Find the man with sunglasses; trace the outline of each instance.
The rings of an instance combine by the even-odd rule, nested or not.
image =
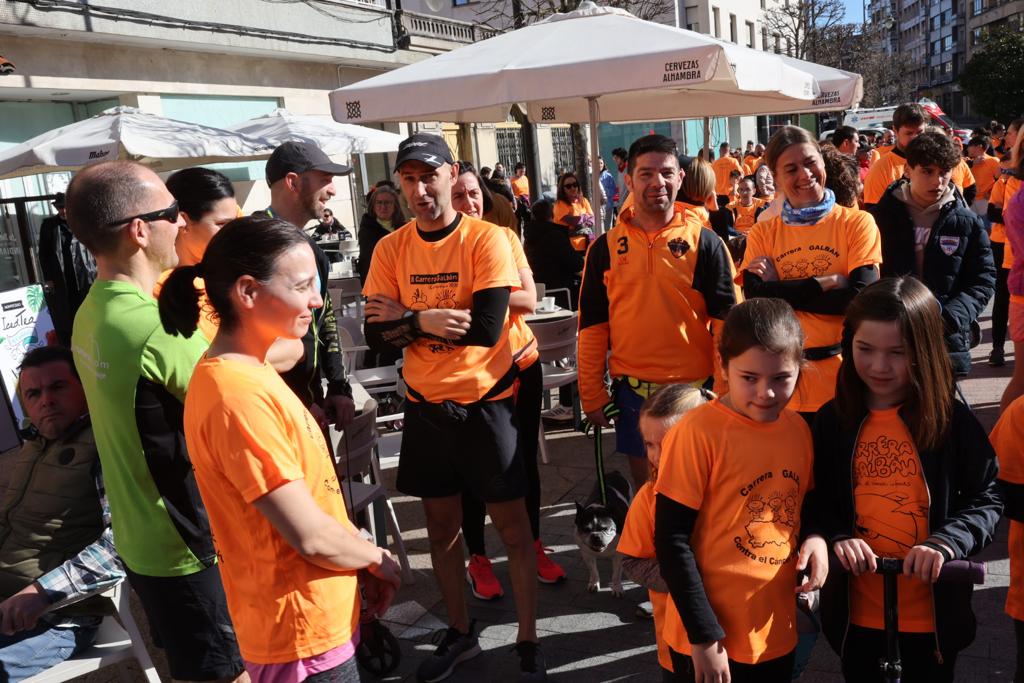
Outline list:
[[[155,173],[130,161],[111,161],[84,168],[73,179],[66,194],[70,228],[97,260],[98,276],[76,315],[71,337],[75,361],[85,391],[106,484],[116,549],[123,561],[130,584],[138,594],[151,624],[154,642],[165,650],[174,680],[207,681],[235,679],[244,671],[226,604],[207,516],[197,487],[182,432],[183,400],[194,366],[208,345],[201,333],[185,338],[168,334],[161,324],[157,304],[151,295],[160,273],[177,265],[175,240],[184,223],[173,197]]]

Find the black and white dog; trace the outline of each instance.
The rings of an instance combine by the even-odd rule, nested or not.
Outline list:
[[[621,578],[622,570],[622,557],[617,551],[617,545],[633,495],[632,485],[620,472],[612,472],[604,475],[607,505],[602,505],[599,484],[596,484],[584,506],[576,505],[574,532],[584,562],[589,569],[588,592],[597,592],[600,587],[600,577],[597,566],[597,558],[612,559],[611,591],[615,597],[621,597],[623,593]]]

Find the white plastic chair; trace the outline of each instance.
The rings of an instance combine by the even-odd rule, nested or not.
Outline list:
[[[116,615],[105,617],[101,623],[94,644],[86,650],[57,665],[26,680],[26,683],[59,683],[90,673],[128,658],[135,657],[138,661],[144,678],[151,683],[160,683],[160,678],[146,649],[140,632],[131,612],[129,597],[131,592],[127,583],[121,582],[117,586],[101,594],[111,599],[115,606]]]
[[[404,582],[411,584],[415,582],[409,563],[407,554],[394,508],[382,479],[377,450],[378,434],[376,425],[377,403],[372,397],[366,403],[359,414],[340,432],[330,426],[330,436],[335,462],[335,467],[351,519],[377,501],[383,501],[402,570]],[[370,530],[374,538],[378,538],[374,515],[367,514]],[[355,477],[360,477],[362,481],[355,481]]]
[[[543,388],[545,392],[564,386],[576,384],[578,373],[574,362],[568,367],[558,367],[554,362],[569,359],[575,361],[577,350],[578,313],[552,320],[531,322],[529,326],[537,339],[539,356],[543,373]],[[546,449],[544,424],[542,420],[539,432],[539,449],[542,462],[547,465],[549,461]],[[578,421],[578,413],[574,391],[573,401],[574,423]]]

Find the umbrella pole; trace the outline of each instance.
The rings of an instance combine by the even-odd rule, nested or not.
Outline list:
[[[599,110],[597,96],[586,98],[588,102],[590,133],[591,191],[592,207],[594,211],[595,234],[601,234],[603,230],[603,222],[601,218],[600,193],[599,148]]]
[[[710,130],[710,117],[703,117],[704,133],[704,138],[703,147],[705,151],[704,158],[706,161],[710,161],[709,157],[711,143],[710,139],[711,135]]]

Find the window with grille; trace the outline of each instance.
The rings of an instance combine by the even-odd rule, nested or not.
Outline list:
[[[552,127],[551,132],[555,171],[559,174],[574,169],[576,164],[571,129],[568,127]]]
[[[522,155],[521,128],[496,128],[496,138],[498,154],[498,161],[504,166],[507,175],[513,174],[516,162],[522,161]]]

